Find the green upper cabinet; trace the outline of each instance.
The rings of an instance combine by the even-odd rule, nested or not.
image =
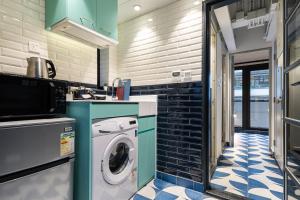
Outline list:
[[[97,31],[106,36],[115,39],[116,41],[118,36],[117,27],[118,8],[118,4],[117,0],[97,0],[97,8],[100,10],[97,10],[97,18],[96,27]]]
[[[68,9],[67,14],[68,18],[72,20],[77,23],[82,25],[93,30],[96,30],[97,10],[97,1],[100,1],[98,0],[67,0],[68,4],[67,9]]]
[[[46,0],[45,4],[46,10],[45,23],[46,29],[48,29],[50,30],[53,25],[65,18],[66,18],[67,14],[67,7],[68,1],[62,0]]]
[[[48,30],[52,30],[54,26],[66,19],[76,23],[96,32],[113,40],[116,41],[118,36],[117,30],[117,26],[118,6],[117,0],[46,0],[46,27]]]

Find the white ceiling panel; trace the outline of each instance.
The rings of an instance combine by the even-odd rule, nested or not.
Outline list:
[[[217,20],[223,35],[227,48],[229,52],[233,52],[236,51],[236,46],[234,34],[233,32],[231,20],[229,11],[228,6],[225,6],[214,10]]]
[[[121,23],[129,20],[134,18],[145,14],[154,10],[165,6],[169,4],[178,1],[176,0],[118,0],[119,11],[118,14],[118,22]],[[142,6],[141,10],[137,12],[138,11],[134,11],[133,7],[134,5],[138,5]]]
[[[252,62],[257,61],[265,60],[269,59],[270,55],[269,50],[265,49],[267,50],[260,50],[248,52],[235,54],[234,57],[234,62],[235,64],[238,63]]]

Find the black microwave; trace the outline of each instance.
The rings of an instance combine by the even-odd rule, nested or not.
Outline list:
[[[29,118],[54,116],[56,115],[65,114],[66,110],[66,103],[67,81],[61,81],[48,79],[28,78],[30,77],[0,74],[0,120],[3,121],[4,120]]]

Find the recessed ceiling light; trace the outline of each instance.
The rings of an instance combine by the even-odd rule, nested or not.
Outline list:
[[[192,3],[195,5],[199,5],[200,3],[200,1],[198,0],[196,0]]]
[[[139,5],[134,5],[133,7],[135,11],[140,11],[141,10],[141,6]]]
[[[150,18],[149,17],[148,22],[152,22],[153,20],[154,19]]]

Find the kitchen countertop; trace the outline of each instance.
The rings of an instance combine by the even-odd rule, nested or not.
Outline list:
[[[100,100],[86,99],[74,100],[66,101],[69,102],[81,102],[98,103],[131,103],[148,102],[156,102],[157,104],[157,95],[144,95],[142,96],[130,96],[129,100],[113,100],[112,101],[111,96],[107,96],[106,99],[107,100]]]
[[[76,100],[66,101],[69,102],[76,102],[83,103],[81,102],[94,103],[139,103],[139,101],[135,101],[123,100],[96,100],[88,99],[86,100]]]
[[[111,98],[110,96],[106,97],[109,99],[105,100],[89,100],[91,99],[83,100],[73,100],[67,102],[71,103],[83,103],[102,104],[116,104],[120,103],[127,104],[139,104],[139,116],[146,116],[153,115],[157,115],[157,95],[145,95],[141,96],[130,96],[129,100],[111,100]]]

